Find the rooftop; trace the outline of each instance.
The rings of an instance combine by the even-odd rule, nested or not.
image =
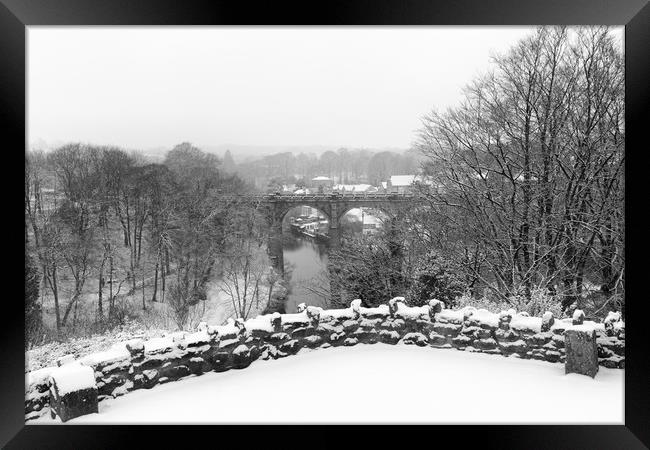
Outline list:
[[[390,177],[390,182],[392,186],[408,186],[412,184],[416,181],[416,175],[394,175]]]

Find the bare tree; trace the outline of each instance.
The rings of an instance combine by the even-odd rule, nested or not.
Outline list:
[[[431,202],[434,217],[440,218],[458,239],[454,249],[458,258],[474,254],[473,263],[464,265],[479,280],[505,299],[521,292],[529,299],[533,288],[544,287],[552,294],[563,297],[565,307],[580,299],[586,271],[595,276],[592,266],[601,266],[603,292],[620,273],[602,261],[615,260],[616,269],[622,269],[622,240],[622,166],[624,158],[622,102],[622,61],[620,52],[607,29],[602,27],[580,28],[576,30],[542,27],[505,54],[495,57],[495,70],[467,86],[462,104],[443,113],[434,112],[424,118],[416,147],[427,157],[423,169],[433,182],[423,187],[423,193]]]

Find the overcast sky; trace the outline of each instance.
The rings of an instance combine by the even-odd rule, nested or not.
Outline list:
[[[28,27],[28,138],[31,145],[78,141],[143,149],[169,147],[185,140],[204,147],[225,144],[286,146],[315,145],[377,148],[410,146],[421,117],[434,107],[443,108],[458,103],[462,86],[487,69],[490,55],[505,50],[533,29],[529,27],[196,27],[188,28],[116,27]]]

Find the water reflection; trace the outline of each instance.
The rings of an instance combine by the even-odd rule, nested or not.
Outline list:
[[[328,308],[330,299],[330,282],[327,269],[328,259],[329,241],[315,237],[310,237],[298,231],[290,225],[312,223],[319,218],[325,219],[323,213],[313,208],[302,206],[289,211],[286,215],[284,220],[282,241],[285,270],[285,279],[289,281],[290,291],[285,307],[287,313],[297,312],[297,306],[301,303]],[[383,213],[368,208],[364,210],[358,209],[352,209],[342,219],[339,225],[341,236],[348,235],[371,235],[379,231],[382,225]],[[317,231],[324,233],[327,229],[327,221],[320,230],[304,229],[318,235]]]
[[[328,308],[330,289],[327,268],[328,259],[327,255],[329,246],[327,242],[321,241],[285,230],[282,237],[285,268],[285,278],[289,280],[291,288],[285,307],[286,313],[293,313],[297,311],[297,307],[300,303]]]

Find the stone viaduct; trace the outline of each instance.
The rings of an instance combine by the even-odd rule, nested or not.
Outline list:
[[[259,200],[266,210],[266,214],[272,229],[269,241],[269,253],[274,266],[282,271],[284,266],[283,259],[282,242],[281,238],[283,220],[288,211],[299,206],[307,206],[315,208],[322,212],[328,219],[330,244],[332,248],[339,248],[341,244],[340,219],[352,209],[364,207],[378,209],[386,213],[390,216],[420,200],[413,194],[375,193],[318,193],[316,194],[297,195],[289,194],[273,194],[248,197]]]

